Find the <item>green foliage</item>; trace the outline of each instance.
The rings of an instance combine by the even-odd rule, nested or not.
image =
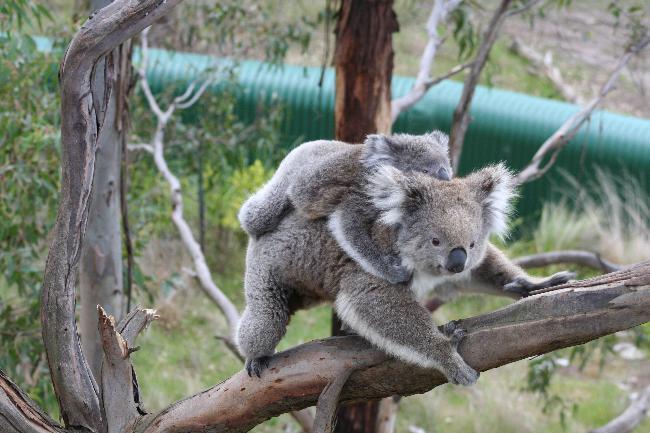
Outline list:
[[[260,161],[256,160],[253,164],[243,169],[235,171],[230,178],[224,185],[225,189],[222,194],[217,194],[220,200],[209,200],[210,203],[217,203],[217,208],[213,210],[215,215],[220,215],[219,221],[220,227],[234,231],[241,229],[237,218],[237,214],[243,202],[261,186],[265,182],[269,179],[272,173],[265,169]]]
[[[10,33],[14,30],[22,30],[24,26],[29,25],[33,27],[35,23],[41,29],[44,19],[52,20],[51,14],[47,7],[32,0],[3,0],[0,4],[0,32],[5,32]]]
[[[479,36],[471,19],[472,8],[474,5],[469,1],[464,1],[449,15],[449,21],[453,27],[452,36],[458,47],[458,59],[462,61],[469,60],[474,53],[479,42],[478,40]]]
[[[30,7],[29,11],[8,22],[14,26],[14,31],[0,35],[3,55],[0,59],[0,182],[2,186],[0,197],[0,304],[0,365],[38,402],[52,411],[56,407],[43,354],[39,317],[39,295],[44,254],[47,244],[47,235],[55,218],[56,202],[58,196],[59,170],[58,96],[56,90],[57,61],[52,56],[37,52],[33,39],[18,30],[30,14],[38,13],[39,8],[31,9],[31,2],[12,2],[3,6],[15,8],[24,3]]]

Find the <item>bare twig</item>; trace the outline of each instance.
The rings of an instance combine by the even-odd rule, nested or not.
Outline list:
[[[650,386],[638,392],[635,396],[630,398],[631,402],[622,414],[612,420],[602,427],[593,430],[589,433],[631,433],[646,417],[650,408]]]
[[[578,132],[582,126],[589,118],[592,113],[602,102],[609,93],[614,90],[619,77],[625,67],[630,60],[650,44],[650,36],[646,36],[635,44],[631,45],[622,56],[618,60],[614,69],[606,83],[604,83],[596,97],[580,110],[566,120],[554,134],[545,141],[537,151],[533,157],[530,164],[523,169],[515,178],[515,182],[520,184],[537,179],[544,175],[554,164],[560,152],[566,145]],[[540,167],[544,159],[551,154],[547,163]]]
[[[239,314],[233,303],[223,293],[215,283],[200,246],[194,237],[192,231],[183,214],[183,199],[180,182],[168,167],[164,154],[164,131],[171,117],[175,110],[188,108],[197,102],[201,96],[214,81],[210,79],[205,80],[196,90],[196,82],[191,83],[183,94],[175,98],[166,110],[162,110],[150,88],[146,73],[148,53],[148,28],[142,34],[142,62],[138,70],[141,86],[150,107],[157,118],[157,126],[150,145],[129,146],[130,149],[142,149],[153,154],[156,166],[170,186],[172,206],[172,219],[178,230],[184,245],[192,258],[198,279],[202,288],[214,303],[219,307],[226,317],[231,333],[235,331],[239,318]]]
[[[445,40],[438,34],[438,26],[446,21],[449,14],[460,5],[461,0],[435,0],[432,10],[426,25],[426,29],[428,36],[428,41],[423,51],[420,61],[420,68],[414,84],[408,93],[400,98],[394,99],[391,103],[391,115],[392,123],[394,123],[400,113],[411,107],[424,96],[429,88],[446,78],[455,74],[463,70],[464,68],[459,69],[455,72],[446,74],[447,77],[435,81],[430,79],[430,75],[434,58],[439,48]]]
[[[128,144],[126,148],[130,151],[145,151],[151,154],[155,153],[154,152],[153,146],[149,144],[139,143],[135,144]]]
[[[195,238],[192,231],[183,214],[183,199],[180,181],[168,167],[164,154],[164,130],[175,110],[188,108],[197,102],[200,97],[214,81],[214,79],[205,80],[196,90],[197,82],[192,82],[181,96],[176,97],[166,110],[162,110],[151,90],[148,82],[146,73],[148,52],[148,28],[142,34],[142,63],[138,69],[138,73],[143,91],[148,102],[157,119],[157,125],[151,144],[128,145],[130,150],[144,150],[153,154],[155,165],[171,187],[172,213],[171,217],[181,237],[182,242],[192,258],[196,276],[203,290],[224,314],[228,323],[229,336],[217,336],[235,356],[242,359],[233,340],[233,336],[240,316],[234,304],[218,287],[214,281],[201,247]],[[301,425],[306,433],[311,430],[311,420],[310,413],[305,410],[300,413],[291,414]]]
[[[565,81],[560,70],[553,63],[552,55],[550,51],[545,54],[538,52],[534,48],[523,43],[520,39],[513,37],[512,39],[511,50],[531,62],[536,68],[540,70],[543,75],[549,79],[567,101],[581,105],[585,102],[582,97],[578,95],[573,87]]]
[[[450,149],[450,157],[454,173],[456,173],[458,168],[459,160],[466,132],[471,121],[469,111],[472,99],[481,73],[504,20],[508,15],[507,13],[511,0],[501,0],[498,8],[494,13],[484,34],[483,39],[473,62],[469,73],[464,83],[462,95],[454,112],[453,116],[449,147]]]
[[[575,264],[600,270],[604,273],[610,273],[621,269],[622,267],[606,260],[602,258],[597,254],[589,251],[573,250],[567,250],[565,251],[555,251],[536,254],[520,257],[514,260],[514,263],[524,268],[531,268],[547,266],[557,264]]]

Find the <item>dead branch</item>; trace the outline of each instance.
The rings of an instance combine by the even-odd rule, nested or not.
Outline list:
[[[100,100],[95,95],[91,86],[97,62],[119,44],[130,38],[174,7],[181,0],[121,0],[113,3],[94,14],[81,28],[69,45],[60,68],[61,96],[61,120],[62,176],[60,202],[56,223],[52,233],[53,239],[45,267],[41,304],[42,333],[50,372],[64,423],[69,426],[94,432],[100,431],[102,423],[97,386],[80,346],[75,319],[75,281],[90,201],[98,136],[103,122],[106,98]],[[107,88],[102,93],[110,96],[111,89]]]
[[[602,102],[610,92],[614,90],[619,77],[625,67],[630,60],[650,44],[650,36],[647,35],[636,43],[630,46],[622,56],[620,57],[607,82],[603,84],[597,96],[581,109],[566,120],[554,134],[545,141],[532,158],[531,163],[519,172],[514,181],[519,184],[525,183],[539,178],[545,174],[554,164],[560,152],[566,145],[578,132],[584,123],[589,119],[591,114]],[[544,165],[540,167],[544,159],[550,155],[548,162]]]
[[[573,87],[565,81],[560,70],[553,63],[552,55],[550,51],[545,54],[538,52],[534,48],[523,43],[520,39],[513,37],[512,42],[510,47],[512,51],[531,62],[543,75],[551,81],[556,89],[561,93],[565,100],[582,105],[584,102],[583,98],[579,96]]]
[[[469,110],[480,75],[503,22],[506,17],[511,0],[501,0],[498,8],[494,13],[484,34],[482,42],[476,55],[464,84],[461,98],[454,112],[452,122],[452,127],[450,135],[450,156],[454,173],[457,172],[462,146],[467,129],[471,120]]]
[[[630,398],[631,402],[622,414],[615,418],[605,425],[590,432],[591,433],[631,433],[647,416],[650,405],[650,386],[639,392],[634,396]]]
[[[427,90],[440,81],[434,82],[430,77],[433,61],[438,50],[444,41],[438,32],[438,26],[446,21],[449,14],[459,6],[462,0],[435,0],[432,10],[426,25],[426,29],[428,36],[428,41],[423,51],[420,61],[420,69],[413,85],[409,92],[405,95],[396,99],[391,102],[391,115],[392,123],[394,123],[401,112],[405,111],[412,106],[426,94]],[[448,77],[465,69],[463,68],[454,73],[447,74]]]
[[[342,364],[361,362],[369,366],[353,372],[343,388],[341,401],[369,400],[395,395],[409,395],[425,392],[445,382],[444,376],[433,370],[419,368],[389,358],[359,337],[347,336],[314,341],[274,355],[261,379],[242,372],[208,390],[174,404],[157,415],[145,417],[141,422],[141,433],[215,431],[243,432],[269,418],[286,412],[314,405],[326,385],[334,380]],[[650,321],[650,261],[618,272],[582,281],[572,282],[553,292],[526,298],[497,311],[460,321],[460,326],[468,330],[468,337],[461,343],[459,350],[464,359],[477,370],[484,371],[528,357],[579,344]]]
[[[223,293],[215,283],[200,246],[194,237],[192,231],[183,214],[183,199],[180,181],[168,167],[164,154],[164,131],[171,117],[177,109],[183,109],[188,108],[197,102],[200,97],[214,81],[214,79],[206,79],[196,90],[197,82],[191,83],[183,94],[175,98],[173,102],[163,111],[157,101],[150,88],[146,73],[148,53],[148,28],[142,34],[142,61],[138,71],[141,87],[151,109],[157,119],[157,125],[151,143],[137,146],[128,146],[132,149],[143,149],[153,154],[156,166],[170,186],[172,206],[172,220],[176,226],[185,247],[192,258],[199,283],[204,291],[223,313],[227,320],[231,333],[235,330],[239,319],[239,314],[233,303]]]
[[[135,339],[138,334],[147,327],[149,323],[158,317],[154,310],[134,309],[117,327],[113,317],[106,314],[102,307],[98,306],[99,319],[98,328],[104,354],[101,370],[101,387],[100,402],[104,414],[110,414],[114,416],[106,416],[106,433],[123,433],[131,430],[137,419],[141,416],[142,410],[139,399],[139,393],[133,367],[130,360],[130,355],[135,349]]]
[[[542,267],[557,264],[574,264],[588,267],[600,270],[604,273],[610,273],[621,269],[622,267],[606,260],[602,258],[597,254],[589,251],[573,250],[568,250],[564,251],[555,251],[536,254],[520,257],[514,260],[514,263],[524,268],[529,268]]]
[[[64,433],[64,430],[42,410],[8,378],[4,372],[0,369],[0,430],[4,433]]]

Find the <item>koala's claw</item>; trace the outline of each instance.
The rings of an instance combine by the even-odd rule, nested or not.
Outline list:
[[[524,277],[519,277],[504,286],[505,291],[518,294],[522,297],[526,297],[530,295],[531,292],[563,284],[575,278],[576,274],[568,271],[562,271],[564,272],[559,272],[541,281],[536,283]]]
[[[387,271],[386,280],[392,284],[396,284],[401,283],[408,281],[411,277],[411,272],[407,267],[402,266],[402,262],[400,256],[387,256],[386,261],[386,267]]]
[[[467,335],[468,334],[466,330],[462,328],[456,328],[453,332],[449,337],[450,338],[450,342],[455,349],[457,349],[460,343]]]
[[[261,378],[261,374],[263,370],[269,366],[269,362],[270,356],[264,356],[259,358],[251,359],[247,359],[245,363],[245,368],[250,378],[254,374],[259,378]]]
[[[475,370],[466,364],[465,364],[460,366],[449,374],[447,378],[449,382],[456,385],[469,386],[475,384],[480,376],[480,373]]]
[[[452,346],[456,350],[460,343],[467,335],[467,331],[463,328],[460,327],[460,321],[450,321],[442,326],[442,333],[449,339]]]

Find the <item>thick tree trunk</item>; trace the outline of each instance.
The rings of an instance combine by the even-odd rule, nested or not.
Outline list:
[[[117,99],[126,100],[127,95],[118,93],[126,93],[128,86],[117,83],[118,79],[125,80],[129,79],[120,73],[106,74],[105,64],[107,60],[101,60],[96,67],[93,88],[99,101],[109,97],[105,121],[99,134],[93,183],[93,193],[91,199],[84,245],[82,249],[79,274],[81,310],[80,317],[80,330],[83,349],[95,378],[99,377],[103,353],[97,329],[97,305],[101,305],[107,313],[119,319],[123,315],[124,300],[122,269],[121,220],[120,205],[121,143],[126,130],[122,121],[122,113],[117,110]],[[117,48],[113,54],[113,61],[116,66],[115,71],[126,72],[121,70],[122,62],[121,55],[128,55]],[[113,0],[91,0],[91,10],[95,11],[109,5]],[[113,89],[110,95],[103,95],[105,81],[112,81],[109,87]]]
[[[334,60],[336,72],[335,123],[335,139],[351,143],[361,143],[369,133],[389,133],[391,128],[391,84],[393,61],[392,33],[398,30],[398,24],[392,0],[343,0],[339,12],[336,30],[336,46]],[[379,407],[379,401],[372,401],[347,405],[340,408],[335,432],[366,433],[377,431]],[[333,335],[343,335],[338,318],[333,314],[332,322]]]
[[[398,30],[397,18],[392,8],[393,0],[342,0],[336,31],[336,46],[334,58],[336,72],[335,135],[337,139],[353,143],[360,143],[367,134],[379,132],[388,133],[391,127],[391,83],[393,63],[392,33]]]

